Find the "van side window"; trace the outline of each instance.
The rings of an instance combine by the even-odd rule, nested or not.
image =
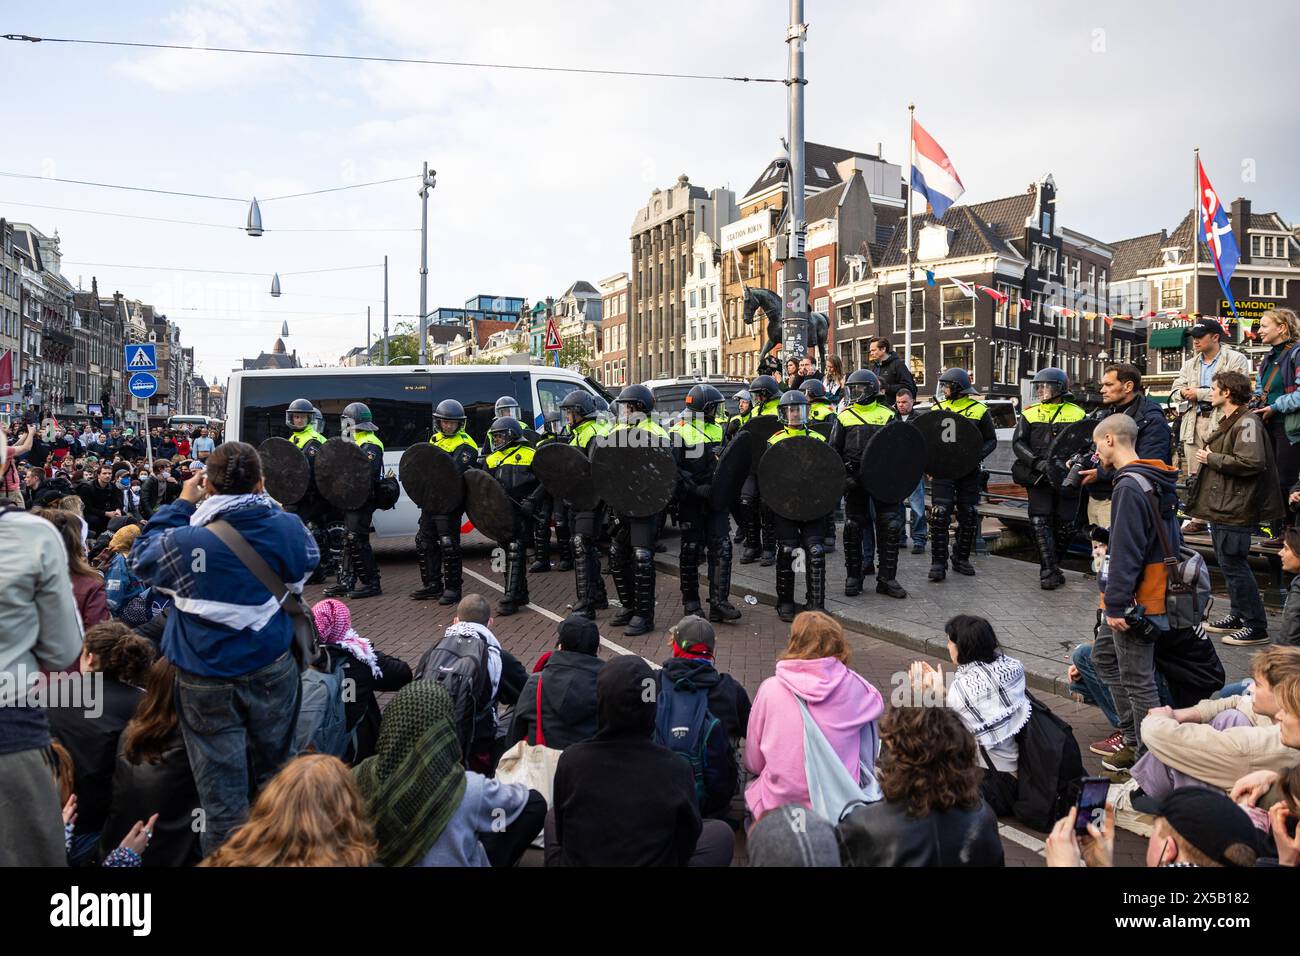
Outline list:
[[[571,391],[584,387],[578,382],[549,379],[538,379],[537,384],[537,389],[542,407],[541,414],[552,411],[558,411],[561,402]]]

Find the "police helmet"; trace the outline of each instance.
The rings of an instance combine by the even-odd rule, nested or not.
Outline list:
[[[968,374],[965,369],[958,367],[947,369],[942,373],[938,380],[946,399],[973,394],[974,390]],[[949,385],[953,388],[944,387]]]
[[[296,426],[293,421],[293,415],[302,415],[306,417],[309,425],[314,409],[312,403],[307,399],[303,398],[299,398],[292,401],[287,408],[285,415],[285,424],[292,429],[297,430],[301,427],[306,427],[306,423],[302,426]]]
[[[521,419],[521,410],[519,402],[513,396],[502,396],[495,402],[494,413],[497,418],[508,416],[517,419]]]
[[[772,376],[764,374],[758,376],[752,380],[749,386],[749,391],[753,397],[753,403],[760,406],[780,393],[780,387]]]
[[[1033,376],[1032,383],[1040,401],[1044,400],[1043,395],[1038,393],[1039,385],[1048,387],[1047,395],[1049,399],[1061,396],[1069,391],[1069,380],[1067,374],[1063,369],[1056,367],[1048,367],[1040,370]]]
[[[855,404],[865,404],[874,400],[879,393],[880,387],[879,379],[875,373],[866,369],[858,369],[851,373],[846,380],[846,387],[850,401]]]
[[[353,402],[346,406],[341,413],[341,418],[345,424],[350,422],[353,430],[373,432],[377,430],[373,422],[373,418],[370,408],[363,402]]]
[[[800,384],[799,389],[810,401],[825,400],[825,389],[821,380],[814,378],[809,378]]]
[[[543,432],[557,436],[563,432],[564,428],[564,423],[561,412],[557,410],[552,410],[544,413],[543,420]]]
[[[502,415],[494,420],[489,430],[490,439],[494,450],[500,450],[523,440],[524,435],[523,428],[519,420],[508,415]]]
[[[725,400],[721,392],[714,386],[707,384],[696,384],[690,389],[685,400],[686,410],[703,414],[704,418],[708,421],[712,421],[715,417],[718,409]]]
[[[635,410],[648,414],[654,410],[655,400],[653,393],[648,387],[640,384],[633,384],[625,387],[618,396],[615,402],[626,409]]]
[[[575,389],[566,394],[559,406],[561,411],[573,414],[568,416],[571,425],[577,421],[593,418],[596,414],[597,408],[592,394],[584,389]]]
[[[783,423],[789,426],[800,427],[806,425],[808,419],[809,403],[808,397],[801,391],[792,389],[784,393],[779,400],[777,410],[778,416]]]
[[[434,418],[440,432],[444,434],[452,434],[464,427],[467,417],[464,407],[458,400],[448,398],[441,401],[434,410]],[[446,427],[449,423],[453,426],[450,430]]]

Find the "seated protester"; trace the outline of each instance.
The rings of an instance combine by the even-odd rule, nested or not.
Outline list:
[[[991,625],[985,618],[959,614],[945,624],[950,658],[958,667],[945,694],[942,673],[921,660],[912,665],[913,682],[943,698],[975,739],[980,767],[985,770],[979,786],[983,797],[997,815],[1010,815],[1018,792],[1017,770],[1020,751],[1015,737],[1031,717],[1031,706],[1026,694],[1024,669],[1020,661],[1003,654]]]
[[[1284,543],[1279,555],[1283,571],[1293,575],[1282,614],[1279,633],[1276,639],[1277,644],[1300,647],[1300,531],[1290,527],[1284,534]],[[1290,494],[1294,502],[1300,502],[1300,486]]]
[[[144,623],[145,619],[140,607],[146,588],[144,584],[129,566],[127,556],[143,529],[138,525],[125,525],[115,532],[101,556],[100,563],[104,566],[106,601],[110,614],[132,626]],[[134,604],[133,612],[128,615],[127,610]]]
[[[792,623],[788,647],[777,662],[775,675],[766,679],[758,689],[748,723],[744,765],[756,777],[746,787],[746,803],[753,818],[760,819],[767,810],[790,803],[810,804],[805,770],[804,727],[799,701],[805,701],[810,715],[855,780],[862,762],[874,770],[876,737],[874,723],[884,711],[884,702],[878,690],[848,665],[851,656],[840,625],[824,612],[801,612]]]
[[[232,831],[223,845],[198,865],[206,867],[365,867],[371,865],[376,856],[375,834],[367,817],[364,800],[348,768],[333,755],[305,754],[291,760],[263,787],[251,809],[248,820]]]
[[[404,687],[385,708],[376,751],[353,770],[378,842],[378,862],[389,867],[408,866],[504,867],[514,865],[542,827],[547,805],[541,795],[521,784],[504,784],[462,767],[460,744],[452,721],[454,702],[443,685],[418,679]]]
[[[1146,867],[1254,867],[1258,858],[1258,833],[1246,812],[1221,793],[1196,787],[1173,790],[1159,802],[1146,853]],[[1115,816],[1113,809],[1107,808],[1103,829],[1089,822],[1086,836],[1080,839],[1075,830],[1077,807],[1071,807],[1066,816],[1057,821],[1046,841],[1045,858],[1048,867],[1113,867]]]
[[[893,708],[882,720],[879,778],[884,800],[854,808],[838,825],[844,866],[1003,866],[1004,854],[996,816],[980,795],[981,774],[975,741],[952,709],[930,705]]]
[[[719,767],[704,767],[703,780],[697,780],[697,789],[702,782],[707,792],[700,806],[704,816],[717,816],[726,811],[739,787],[740,778],[734,750],[747,732],[751,708],[749,695],[734,678],[717,670],[714,664],[715,634],[713,626],[699,615],[687,615],[668,632],[672,654],[659,671],[659,715],[662,729],[663,709],[671,696],[696,690],[706,694],[708,713],[718,721],[721,734],[718,748],[706,745],[706,758],[717,752]],[[681,751],[661,740],[675,750]]]
[[[691,767],[677,755],[652,740],[656,717],[655,695],[645,693],[657,680],[649,664],[637,655],[622,655],[608,662],[597,677],[598,730],[594,739],[571,745],[560,755],[554,781],[552,811],[546,815],[545,858],[547,866],[683,866],[724,867],[730,865],[734,850],[734,835],[725,821],[701,819]]]
[[[746,839],[748,860],[750,867],[815,867],[836,868],[841,866],[841,850],[835,826],[807,808],[794,804],[771,809],[749,832]]]
[[[119,622],[104,622],[86,632],[80,659],[82,690],[79,700],[66,700],[66,706],[45,708],[52,736],[67,749],[73,760],[78,813],[70,861],[75,865],[91,861],[109,809],[120,734],[132,718],[143,695],[142,688],[155,657],[155,647]]]
[[[1289,683],[1300,688],[1300,648],[1274,646],[1258,652],[1252,660],[1253,694],[1205,700],[1191,708],[1175,710],[1166,706],[1150,711],[1141,725],[1148,752],[1131,768],[1132,778],[1145,796],[1158,800],[1177,787],[1199,786],[1226,792],[1242,777],[1259,770],[1280,772],[1300,764],[1300,740],[1286,741],[1279,722],[1282,703],[1276,692]]]
[[[353,630],[349,607],[338,599],[325,599],[313,605],[312,611],[320,638],[321,650],[329,659],[329,670],[333,671],[336,661],[341,663],[345,681],[351,681],[352,692],[345,699],[345,726],[352,737],[343,756],[344,762],[352,765],[372,755],[378,738],[381,715],[375,692],[397,691],[413,680],[412,671],[405,662],[376,650],[370,641]]]
[[[59,509],[42,509],[38,514],[55,525],[63,540],[68,558],[68,571],[75,600],[85,631],[110,618],[103,576],[88,563],[82,535],[82,521],[74,512]]]
[[[201,807],[180,728],[175,702],[178,670],[165,658],[157,659],[147,674],[144,694],[120,738],[113,777],[110,808],[100,836],[100,852],[106,854],[123,840],[136,821],[157,813],[148,844],[141,856],[144,867],[177,867],[194,865],[201,859],[200,838],[194,825]]]
[[[591,739],[597,730],[596,680],[605,662],[596,657],[599,646],[599,630],[595,622],[580,614],[571,614],[558,625],[557,650],[547,654],[541,668],[529,676],[519,697],[506,743],[508,748],[523,739],[531,745],[563,750],[572,744]]]

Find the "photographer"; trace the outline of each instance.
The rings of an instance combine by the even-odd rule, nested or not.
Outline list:
[[[1172,464],[1171,433],[1161,406],[1143,394],[1140,370],[1131,364],[1117,364],[1106,367],[1100,386],[1104,407],[1090,416],[1098,422],[1112,414],[1126,414],[1139,425],[1135,448],[1140,459]],[[1081,472],[1081,483],[1087,491],[1087,519],[1089,524],[1105,528],[1110,527],[1113,473],[1103,466]]]
[[[1195,455],[1199,471],[1186,507],[1187,513],[1210,523],[1215,556],[1226,581],[1231,605],[1230,613],[1206,624],[1206,629],[1224,634],[1223,642],[1232,645],[1268,644],[1269,639],[1264,605],[1248,560],[1254,528],[1282,517],[1284,507],[1274,475],[1272,450],[1262,422],[1247,408],[1252,390],[1248,376],[1237,371],[1222,371],[1213,376],[1209,400],[1220,423]]]
[[[1157,514],[1172,549],[1181,545],[1175,488],[1176,469],[1163,462],[1139,459],[1135,447],[1139,425],[1126,414],[1113,414],[1097,425],[1092,436],[1101,464],[1114,473],[1109,551],[1098,578],[1105,613],[1094,644],[1093,664],[1110,691],[1124,736],[1124,747],[1103,760],[1103,766],[1112,771],[1127,771],[1144,750],[1137,730],[1142,717],[1160,705],[1155,679],[1155,642],[1169,627],[1165,616],[1167,577],[1162,543],[1148,489],[1155,495]]]

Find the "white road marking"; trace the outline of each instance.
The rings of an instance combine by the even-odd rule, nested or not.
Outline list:
[[[1041,856],[1045,855],[1045,846],[1044,842],[1007,824],[999,823],[998,828],[999,832],[1002,837],[1030,850]]]
[[[489,578],[478,573],[469,568],[462,567],[463,574],[468,575],[504,594],[504,587]],[[563,620],[561,616],[538,604],[530,602],[526,607],[557,623]],[[634,652],[601,636],[600,643],[619,655],[632,655]],[[644,657],[643,658],[652,668],[659,669],[661,665]]]

